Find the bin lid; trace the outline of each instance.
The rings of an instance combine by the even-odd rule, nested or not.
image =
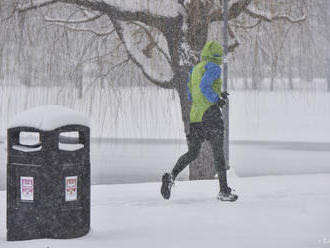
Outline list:
[[[81,125],[89,127],[90,123],[89,124],[89,119],[80,113],[69,108],[58,105],[44,105],[46,106],[41,106],[29,109],[19,114],[12,119],[8,127],[10,128],[21,127],[30,127],[45,131],[54,130],[54,129],[68,125]]]

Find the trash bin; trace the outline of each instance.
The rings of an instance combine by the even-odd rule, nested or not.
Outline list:
[[[90,226],[90,136],[89,121],[78,112],[59,106],[42,106],[24,112],[13,119],[7,131],[8,147],[7,172],[7,241],[43,238],[57,238],[62,239],[79,237],[88,233]]]

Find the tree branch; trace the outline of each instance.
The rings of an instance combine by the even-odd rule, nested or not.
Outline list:
[[[229,10],[228,17],[229,20],[235,19],[245,11],[250,4],[251,4],[252,0],[240,0],[232,5]]]
[[[247,7],[252,1],[253,0],[240,0],[231,5],[230,9],[229,7],[228,15],[228,19],[231,20],[236,18],[241,14],[244,12]],[[219,8],[211,13],[209,17],[210,22],[223,21],[224,16],[221,8]],[[220,5],[223,6],[222,0],[218,0],[220,1]]]
[[[179,18],[180,19],[182,14],[180,12],[181,5],[177,2],[178,10],[177,15],[171,15],[165,16],[154,14],[148,11],[138,10],[130,10],[120,9],[120,6],[110,5],[111,1],[80,0],[31,0],[30,3],[19,8],[18,9],[19,12],[24,12],[42,7],[60,2],[62,3],[71,4],[87,8],[88,9],[97,11],[106,14],[114,19],[121,21],[138,21],[150,26],[156,27],[158,29],[162,32],[165,33],[168,27],[168,23]]]
[[[306,20],[306,15],[304,14],[300,17],[295,19],[287,14],[285,13],[280,13],[273,15],[264,11],[262,11],[256,8],[250,7],[249,7],[245,9],[245,13],[250,16],[254,18],[256,18],[266,22],[270,22],[278,20],[283,20],[287,21],[291,23],[298,23],[302,22]]]
[[[232,26],[228,25],[228,32],[231,38],[235,40],[234,43],[228,46],[228,50],[230,53],[234,52],[234,51],[240,44],[240,42],[235,33],[231,27]]]
[[[160,52],[166,59],[169,64],[171,64],[171,61],[169,57],[166,53],[158,44],[154,39],[154,38],[151,33],[147,28],[147,27],[140,23],[136,22],[131,22],[134,24],[143,29],[146,34],[147,34],[149,42],[154,46],[158,47],[157,48]],[[149,45],[146,47],[150,48]]]
[[[110,31],[101,33],[91,29],[79,28],[71,27],[69,24],[71,23],[64,24],[66,23],[58,23],[54,22],[54,26],[55,25],[66,28],[67,29],[71,31],[78,32],[88,32],[92,33],[96,36],[106,36],[111,34],[115,32],[115,30],[114,29]]]
[[[105,14],[101,13],[103,14],[96,15],[92,17],[84,19],[76,20],[68,20],[58,19],[54,19],[46,17],[45,18],[44,20],[47,22],[52,22],[68,24],[78,24],[90,22],[94,21],[103,16]]]
[[[54,4],[60,1],[61,0],[35,0],[33,1],[29,1],[29,3],[27,4],[21,5],[23,6],[18,6],[16,10],[20,13],[25,12],[36,9],[50,5]]]
[[[260,19],[258,19],[256,23],[251,25],[244,25],[240,23],[236,22],[232,22],[231,25],[237,27],[235,28],[248,29],[252,29],[256,27],[257,26],[262,23],[262,20]]]
[[[172,89],[174,88],[174,83],[172,78],[170,81],[161,81],[156,79],[147,73],[144,67],[134,56],[130,51],[125,40],[123,32],[123,28],[122,28],[120,23],[115,19],[110,16],[109,17],[112,22],[119,37],[125,48],[129,58],[139,67],[145,77],[151,82],[156,85],[163,88]]]

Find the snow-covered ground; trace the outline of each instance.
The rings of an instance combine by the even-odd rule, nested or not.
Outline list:
[[[5,211],[5,191],[0,191],[0,247],[8,248],[76,248],[104,247],[127,248],[134,247],[138,248],[155,247],[159,248],[212,247],[239,248],[243,247],[250,248],[295,248],[330,247],[330,217],[329,213],[330,197],[330,175],[315,174],[309,175],[271,176],[247,178],[238,178],[232,172],[229,179],[230,184],[239,194],[239,200],[234,203],[224,203],[215,199],[218,187],[216,180],[206,181],[177,182],[171,200],[167,201],[162,199],[159,192],[160,183],[129,184],[92,187],[92,221],[90,233],[85,237],[69,240],[50,240],[46,239],[29,241],[13,242],[6,242]]]

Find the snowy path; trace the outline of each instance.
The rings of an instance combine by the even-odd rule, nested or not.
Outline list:
[[[239,200],[234,203],[224,203],[216,200],[217,182],[211,181],[177,182],[172,199],[168,201],[162,200],[159,194],[160,183],[128,184],[122,185],[92,186],[92,230],[88,235],[82,238],[71,240],[40,240],[17,242],[5,242],[5,191],[0,191],[0,248],[11,248],[75,248],[96,247],[119,248],[123,247],[182,248],[204,247],[245,248],[254,247],[280,248],[330,247],[330,175],[324,174],[308,175],[272,176],[249,178],[239,178],[231,175],[229,180],[240,196]]]

